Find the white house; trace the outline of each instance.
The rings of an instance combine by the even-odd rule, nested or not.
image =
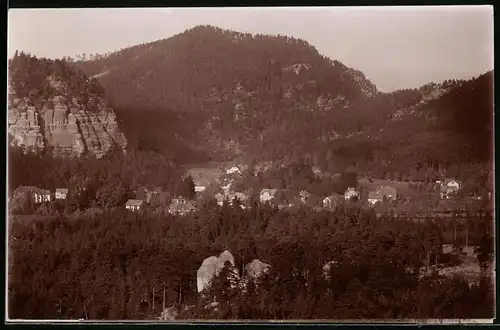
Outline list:
[[[460,190],[461,186],[461,182],[457,180],[446,178],[440,188],[441,199],[442,198],[448,198],[459,190]]]
[[[51,200],[51,194],[49,190],[44,190],[40,189],[33,192],[33,196],[34,200],[35,203],[50,202]]]
[[[310,197],[310,193],[304,190],[301,190],[299,194],[301,202],[304,203],[306,203],[308,198]]]
[[[143,200],[131,199],[130,199],[126,202],[125,207],[127,210],[136,211],[140,210],[144,202]]]
[[[382,202],[383,198],[383,193],[382,195],[381,191],[377,190],[378,191],[373,191],[368,194],[368,202],[372,205],[374,205],[380,202]]]
[[[344,194],[345,201],[346,200],[350,200],[350,199],[355,197],[359,198],[359,193],[353,187],[349,187]]]
[[[333,209],[337,205],[339,201],[340,195],[334,196],[336,195],[330,195],[332,196],[325,197],[323,200],[323,207],[326,208]]]
[[[276,192],[277,194],[277,189],[269,189],[265,188],[261,190],[260,195],[260,202],[262,203],[270,201],[275,198]]]
[[[56,188],[55,193],[55,199],[66,199],[68,194],[68,189],[66,188]]]
[[[235,165],[230,168],[226,170],[226,174],[237,174],[241,175],[242,174],[240,169],[239,167]]]
[[[195,188],[195,192],[202,192],[206,190],[206,187],[201,185],[196,185]]]
[[[444,185],[449,188],[459,190],[461,186],[461,182],[457,180],[453,179],[446,178],[444,182]]]
[[[225,199],[225,196],[221,193],[217,193],[215,196],[216,201],[217,199],[217,204],[220,206],[222,206]]]

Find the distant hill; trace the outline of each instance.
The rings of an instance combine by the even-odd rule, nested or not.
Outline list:
[[[99,80],[116,111],[121,127],[132,145],[177,157],[180,162],[219,160],[245,155],[262,160],[281,161],[288,158],[301,158],[334,170],[354,164],[363,171],[412,173],[417,168],[448,168],[458,161],[469,164],[484,163],[490,160],[488,133],[474,134],[488,128],[491,110],[492,73],[467,81],[446,81],[439,84],[431,83],[418,89],[382,93],[360,72],[323,56],[305,41],[285,36],[253,35],[224,30],[210,26],[199,26],[167,39],[132,47],[104,56],[97,56],[89,60],[76,63],[86,74]]]
[[[447,81],[441,84],[430,84],[419,89],[423,96],[421,101],[409,107],[397,110],[389,120],[371,126],[361,132],[350,136],[332,146],[336,153],[348,157],[350,161],[362,163],[365,168],[376,169],[377,176],[381,176],[385,173],[391,176],[396,172],[423,178],[422,172],[430,168],[452,176],[464,178],[479,174],[480,170],[488,171],[492,168],[493,154],[492,144],[493,138],[493,72],[489,72],[478,77],[465,81]],[[416,175],[419,171],[422,175]]]
[[[37,58],[28,54],[16,52],[15,56],[9,62],[9,86],[8,109],[9,136],[11,145],[18,145],[25,148],[32,148],[42,150],[50,149],[59,154],[70,155],[78,155],[86,153],[94,154],[99,158],[114,148],[125,149],[127,141],[119,129],[114,112],[103,97],[103,89],[95,79],[90,79],[82,72],[66,61]]]

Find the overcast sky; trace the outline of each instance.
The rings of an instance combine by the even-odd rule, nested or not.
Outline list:
[[[281,34],[305,39],[323,54],[361,71],[383,91],[418,87],[431,81],[439,81],[450,78],[469,78],[493,69],[493,6],[466,6],[460,7],[390,7],[254,8],[183,8],[77,9],[9,9],[8,21],[9,57],[18,49],[43,57],[55,58],[85,53],[105,53],[141,43],[167,38],[197,25],[207,24],[242,32],[274,34]]]

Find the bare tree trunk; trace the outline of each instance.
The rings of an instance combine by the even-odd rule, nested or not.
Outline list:
[[[163,307],[162,305],[163,309],[164,311],[165,309],[165,301],[166,289],[164,285],[163,296]]]
[[[430,252],[428,248],[427,253],[427,259],[426,268],[430,267]]]
[[[468,226],[466,226],[466,231],[465,242],[465,246],[467,249],[468,245]]]
[[[153,315],[155,311],[155,294],[154,285],[153,287],[153,298],[152,305]]]

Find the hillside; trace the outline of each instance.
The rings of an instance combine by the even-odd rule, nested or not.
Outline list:
[[[206,26],[194,28],[171,38],[129,48],[105,57],[77,64],[89,75],[97,77],[103,86],[110,101],[118,110],[118,116],[125,113],[140,112],[145,122],[151,113],[161,112],[165,117],[163,123],[168,124],[172,117],[187,116],[191,127],[195,128],[193,132],[186,132],[183,128],[175,127],[178,138],[192,139],[198,144],[209,141],[209,148],[236,154],[249,148],[254,152],[266,150],[268,144],[287,139],[290,134],[296,134],[295,143],[311,134],[309,122],[321,123],[327,118],[334,118],[340,129],[350,129],[355,125],[342,120],[347,116],[346,109],[354,104],[365,102],[378,95],[376,87],[359,72],[320,55],[315,48],[302,40],[287,37],[244,34]],[[142,135],[152,134],[145,123],[143,131],[136,121],[127,120],[123,114],[125,126],[134,126],[131,130],[140,130]],[[307,146],[305,139],[301,145]]]
[[[421,101],[405,109],[401,109],[394,113],[388,121],[370,127],[357,134],[344,139],[332,147],[337,152],[341,151],[348,154],[350,150],[357,150],[349,155],[351,161],[362,163],[366,169],[374,169],[373,174],[378,177],[386,176],[403,178],[408,177],[423,181],[430,171],[438,172],[463,179],[479,175],[484,177],[491,168],[492,163],[493,105],[493,71],[485,74],[467,81],[459,81],[423,86],[420,90],[424,96]],[[425,88],[430,88],[433,92],[429,93]]]
[[[119,129],[114,112],[103,97],[103,89],[96,80],[90,79],[83,73],[65,61],[58,60],[40,59],[23,53],[17,54],[9,62],[9,86],[8,109],[9,139],[10,144],[30,148],[45,150],[51,149],[58,154],[70,155],[93,154],[99,158],[116,147],[124,150],[128,142]]]
[[[353,164],[362,172],[372,172],[378,175],[403,175],[420,176],[419,172],[455,171],[454,166],[476,167],[489,162],[491,157],[488,127],[491,123],[492,73],[467,81],[449,81],[428,84],[418,89],[382,93],[360,72],[323,56],[305,41],[284,36],[253,35],[224,30],[209,26],[199,26],[167,39],[128,48],[106,56],[96,56],[91,61],[77,62],[79,68],[100,81],[111,104],[115,107],[120,124],[130,143],[136,147],[160,152],[185,163],[229,159],[239,156],[252,159],[276,161],[301,158],[334,172]]]

